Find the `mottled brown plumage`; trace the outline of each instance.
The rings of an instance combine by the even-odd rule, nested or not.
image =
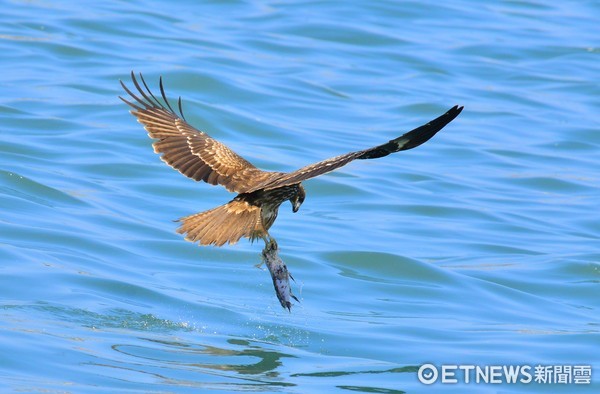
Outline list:
[[[132,108],[131,112],[144,126],[150,137],[156,140],[153,144],[154,151],[160,154],[163,161],[186,176],[197,181],[201,180],[213,185],[222,185],[229,191],[239,193],[234,199],[225,205],[179,219],[182,223],[177,231],[186,235],[186,239],[204,245],[234,243],[244,236],[253,239],[261,238],[268,242],[268,231],[276,219],[279,206],[288,199],[296,213],[305,198],[305,191],[301,184],[305,180],[327,173],[358,159],[372,159],[386,156],[392,153],[413,148],[424,143],[460,114],[463,107],[455,106],[439,117],[397,138],[375,147],[338,156],[310,165],[289,173],[262,171],[224,145],[186,122],[179,99],[177,112],[172,108],[166,97],[161,78],[159,86],[163,101],[158,100],[149,89],[141,74],[138,80],[132,71],[131,76],[136,92],[132,92],[121,80],[122,86],[131,98],[119,97]]]

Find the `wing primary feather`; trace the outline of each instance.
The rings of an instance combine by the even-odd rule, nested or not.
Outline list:
[[[166,109],[162,103],[155,97],[149,88],[143,77],[142,73],[140,71],[139,75],[143,85],[150,96],[146,95],[132,72],[132,79],[136,87],[148,102],[152,104],[157,106],[162,109]],[[152,97],[152,99],[149,98]]]
[[[163,86],[162,75],[159,79],[159,86],[162,97],[164,101],[173,114],[175,114],[175,112],[170,105],[170,104],[166,96],[165,91]]]
[[[179,112],[181,116],[181,117],[185,122],[186,120],[182,110],[182,101],[181,96],[179,96],[178,101],[178,106]]]
[[[120,96],[118,96],[119,98],[120,99],[125,103],[136,110],[136,111],[140,111],[144,110],[140,107],[132,103]]]
[[[121,81],[120,82],[125,91],[139,103],[143,105],[147,109],[152,107],[152,105],[151,105],[140,98],[136,95]],[[121,100],[123,100],[130,105],[132,104],[128,102],[123,99]]]

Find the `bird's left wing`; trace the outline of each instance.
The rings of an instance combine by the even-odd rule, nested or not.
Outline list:
[[[186,176],[197,181],[201,180],[213,185],[220,184],[230,191],[240,193],[247,192],[257,184],[281,175],[281,173],[262,171],[230,149],[224,144],[212,138],[207,134],[189,125],[184,118],[181,106],[181,98],[178,102],[179,114],[171,107],[166,96],[160,79],[160,90],[164,104],[159,101],[151,92],[140,73],[141,86],[133,72],[131,76],[137,93],[133,93],[121,80],[121,84],[132,99],[119,98],[132,108],[131,112],[146,129],[150,137],[157,140],[152,144],[156,153],[162,154],[161,159],[166,163]]]
[[[273,189],[298,183],[332,171],[345,165],[354,160],[361,159],[371,159],[383,157],[396,152],[414,148],[426,142],[460,114],[463,108],[462,106],[455,106],[437,118],[386,143],[369,149],[348,153],[309,165],[292,172],[280,175],[279,177],[269,179],[258,185],[250,191],[261,189]]]

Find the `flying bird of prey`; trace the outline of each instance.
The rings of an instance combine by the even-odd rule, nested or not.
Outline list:
[[[197,181],[201,180],[213,185],[223,185],[228,191],[237,193],[236,197],[222,206],[179,219],[182,224],[177,231],[185,236],[186,240],[204,245],[222,246],[226,243],[234,244],[244,236],[253,240],[261,238],[268,247],[271,238],[268,231],[276,219],[280,205],[288,199],[291,203],[293,212],[297,212],[306,197],[302,182],[337,169],[355,160],[380,158],[393,153],[414,148],[426,142],[461,113],[463,107],[455,106],[442,115],[419,127],[385,143],[368,149],[348,153],[309,165],[289,173],[265,171],[259,169],[223,144],[187,123],[183,114],[180,97],[178,101],[178,111],[174,110],[167,99],[161,77],[159,84],[162,102],[151,92],[141,74],[138,80],[132,71],[131,76],[136,93],[132,91],[121,81],[123,87],[130,97],[121,99],[132,108],[131,112],[144,127],[154,141],[153,146],[164,162],[184,175]]]

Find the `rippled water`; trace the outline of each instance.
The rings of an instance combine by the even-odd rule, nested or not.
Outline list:
[[[78,6],[69,1],[3,1],[0,16],[0,293],[0,387],[2,392],[201,392],[209,390],[279,392],[599,392],[600,168],[599,150],[600,58],[597,2],[492,1],[488,2],[255,2],[101,2]],[[261,245],[245,242],[224,248],[200,248],[181,239],[172,220],[222,204],[232,197],[224,189],[196,183],[165,166],[154,153],[144,132],[119,100],[119,79],[128,80],[130,70],[142,71],[154,88],[162,74],[169,97],[183,96],[186,118],[265,170],[291,170],[321,159],[384,142],[439,115],[456,103],[466,110],[440,134],[420,148],[378,160],[354,163],[337,172],[305,183],[308,197],[297,215],[286,202],[271,232],[279,241],[281,256],[296,279],[295,290],[301,301],[289,314],[279,306],[267,271],[258,268]],[[590,385],[493,384],[421,385],[416,370],[424,363],[491,365],[592,365],[594,379]]]

